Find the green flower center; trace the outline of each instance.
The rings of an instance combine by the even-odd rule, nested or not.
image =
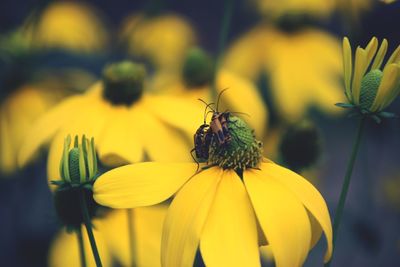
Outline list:
[[[139,100],[143,93],[144,83],[146,72],[144,67],[142,64],[138,64],[128,61],[121,61],[123,62],[115,63],[111,64],[105,67],[103,71],[103,82],[104,86],[103,97],[110,102],[115,105],[124,105],[129,106],[136,101]]]
[[[368,110],[372,105],[374,101],[383,75],[382,71],[378,69],[374,69],[367,73],[363,78],[361,82],[360,101],[360,107]]]
[[[262,143],[255,139],[254,132],[243,120],[235,116],[229,116],[228,123],[228,128],[231,138],[230,142],[221,145],[216,138],[213,138],[210,146],[209,157],[209,163],[218,165],[224,169],[233,169],[240,175],[246,168],[257,168],[262,158]]]
[[[185,85],[189,88],[195,88],[200,86],[204,86],[211,83],[213,76],[213,62],[210,56],[204,51],[198,48],[193,48],[187,53],[183,68],[183,78]]]

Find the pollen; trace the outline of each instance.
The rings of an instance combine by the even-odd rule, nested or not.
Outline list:
[[[255,138],[254,131],[241,119],[235,116],[229,116],[228,127],[231,137],[231,142],[224,144],[219,144],[215,137],[213,139],[210,146],[210,152],[209,163],[217,165],[225,169],[232,169],[239,173],[249,168],[257,168],[262,158],[262,143]]]

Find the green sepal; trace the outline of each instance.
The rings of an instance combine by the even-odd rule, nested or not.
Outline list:
[[[337,103],[334,105],[342,108],[354,108],[355,106],[353,104],[347,103]]]
[[[398,118],[398,115],[394,114],[396,113],[386,112],[383,111],[378,114],[378,115],[383,118]]]
[[[378,115],[372,115],[370,116],[372,120],[373,119],[377,124],[380,124],[382,120],[381,119]]]

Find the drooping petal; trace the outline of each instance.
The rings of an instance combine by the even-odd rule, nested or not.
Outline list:
[[[345,90],[347,98],[351,99],[352,101],[351,88],[352,68],[352,55],[351,46],[348,38],[346,36],[343,40],[343,64],[344,72]]]
[[[399,63],[400,59],[400,44],[392,54],[388,60],[385,66],[385,68],[391,64],[394,63]]]
[[[162,266],[167,267],[192,267],[204,225],[207,219],[210,208],[214,199],[218,184],[220,182],[222,174],[222,168],[214,167],[201,172],[193,177],[188,183],[183,186],[174,199],[168,211],[165,221],[161,246],[161,258]]]
[[[141,161],[143,157],[143,146],[142,141],[138,132],[141,124],[131,116],[131,112],[125,107],[114,107],[110,109],[110,119],[104,129],[104,130],[98,140],[95,140],[97,144],[98,148],[100,161],[109,166],[116,166],[128,163],[135,163]]]
[[[212,267],[227,266],[233,267],[236,266],[240,267],[245,266],[260,266],[260,257],[259,253],[257,228],[255,214],[244,185],[238,176],[234,171],[225,171],[218,186],[217,192],[211,208],[201,236],[200,247],[202,256],[206,266]]]
[[[193,160],[190,153],[191,147],[188,138],[177,129],[162,121],[153,114],[148,112],[147,110],[141,109],[141,112],[135,111],[134,115],[138,121],[136,126],[146,153],[150,160],[154,161],[171,162],[187,162]]]
[[[383,39],[382,43],[378,51],[373,63],[371,67],[371,71],[373,69],[380,69],[382,63],[387,51],[388,43],[386,39]]]
[[[50,248],[49,254],[48,261],[49,266],[54,267],[63,267],[80,266],[80,255],[78,243],[78,238],[76,232],[67,233],[64,229],[56,236]],[[97,247],[99,251],[100,256],[103,266],[106,267],[112,266],[111,261],[111,257],[105,243],[103,236],[100,231],[94,228],[94,233]],[[91,248],[87,235],[86,229],[82,226],[82,234],[84,242],[85,254],[86,262],[88,267],[96,267]]]
[[[359,47],[357,47],[355,59],[355,63],[354,74],[352,84],[352,99],[354,103],[358,105],[359,103],[360,94],[361,88],[361,81],[365,73],[367,64],[367,52],[363,49]]]
[[[399,79],[400,70],[398,65],[393,63],[388,66],[384,68],[382,79],[378,89],[377,94],[371,107],[370,110],[373,111],[381,110],[391,103],[398,93],[399,86],[395,87],[398,83]]]
[[[18,163],[21,167],[26,165],[30,161],[37,150],[44,144],[48,142],[51,138],[63,125],[68,123],[77,113],[81,111],[81,107],[85,106],[87,98],[80,96],[74,96],[67,99],[51,110],[38,120],[30,131],[22,145],[21,149],[18,156]]]
[[[172,126],[184,131],[188,136],[192,137],[199,125],[199,121],[201,122],[203,119],[203,108],[199,108],[196,102],[191,103],[175,97],[165,96],[147,96],[143,101],[147,109],[157,117]]]
[[[146,266],[157,267],[161,266],[161,240],[163,224],[167,209],[167,205],[161,204],[153,206],[137,208],[129,210],[114,210],[101,220],[101,229],[111,253],[124,266],[130,266],[132,257],[137,266]],[[131,212],[132,219],[134,255],[131,255],[131,251],[129,237],[129,232],[127,222],[127,212]]]
[[[100,176],[96,181],[93,188],[95,201],[102,205],[108,206],[114,208],[129,208],[152,205],[162,202],[174,194],[189,178],[195,174],[197,166],[195,163],[165,163],[147,162],[128,165],[111,170]]]
[[[303,205],[298,198],[292,192],[282,185],[276,180],[270,177],[270,173],[258,170],[248,170],[244,172],[244,181],[256,214],[258,220],[272,250],[277,267],[295,267],[302,266],[308,253],[311,240],[311,227],[307,213]]]
[[[262,163],[261,168],[263,173],[274,179],[280,183],[293,193],[302,203],[311,214],[318,221],[324,232],[327,242],[327,250],[325,256],[325,262],[330,259],[332,251],[332,227],[329,212],[326,204],[323,198],[316,188],[312,184],[302,177],[294,172],[271,162],[272,163]]]

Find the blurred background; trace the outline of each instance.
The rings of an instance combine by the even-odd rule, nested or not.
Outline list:
[[[193,90],[181,90],[182,82],[187,89],[190,84],[183,73],[192,47],[200,48],[214,60],[220,55],[219,66],[235,77],[253,84],[263,109],[260,121],[251,120],[250,124],[256,129],[257,137],[264,142],[264,155],[307,177],[320,191],[328,204],[332,218],[337,203],[357,125],[357,119],[348,117],[345,111],[333,106],[338,102],[345,101],[343,91],[341,41],[344,36],[349,36],[353,49],[358,45],[365,46],[372,37],[389,40],[389,54],[400,44],[400,2],[387,4],[382,1],[356,0],[294,0],[288,1],[262,0],[234,1],[232,19],[222,53],[220,44],[221,26],[227,1],[184,1],[180,0],[122,1],[10,1],[0,1],[0,174],[0,266],[47,266],[48,252],[59,227],[47,181],[46,164],[47,150],[41,151],[33,163],[18,169],[17,158],[19,147],[25,138],[29,138],[29,129],[39,117],[68,97],[84,93],[89,86],[100,78],[104,64],[129,58],[145,64],[148,72],[148,91],[157,94],[173,94],[183,98],[192,94]],[[400,125],[398,119],[388,119],[379,124],[368,120],[355,167],[332,266],[398,266],[400,259]],[[320,266],[325,244],[321,240],[311,252],[304,266]],[[400,100],[389,107],[389,111],[400,114]],[[225,87],[235,86],[226,81]]]

